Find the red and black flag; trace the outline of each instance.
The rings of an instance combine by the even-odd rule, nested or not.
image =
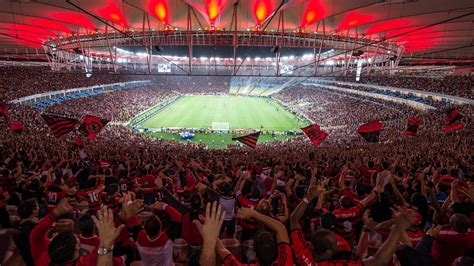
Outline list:
[[[380,121],[376,120],[362,125],[357,129],[357,132],[368,142],[378,142],[379,140],[380,133],[382,129],[382,125]]]
[[[313,144],[318,145],[325,140],[328,135],[327,132],[321,130],[319,126],[320,125],[315,124],[305,127],[300,129],[307,135],[307,136],[311,141]]]
[[[258,132],[247,135],[239,137],[232,138],[233,141],[238,141],[252,148],[256,148],[257,143],[260,133],[260,131]]]
[[[44,120],[45,122],[48,126],[55,137],[59,138],[64,135],[69,133],[69,132],[73,131],[76,125],[79,121],[76,119],[59,116],[50,114],[41,114],[41,116]]]
[[[443,132],[446,134],[456,131],[462,130],[466,127],[462,124],[461,119],[464,117],[454,108],[453,108],[449,110],[448,111],[445,117],[445,124],[443,128]]]
[[[414,116],[409,118],[408,119],[406,131],[402,132],[404,133],[402,134],[415,136],[417,133],[417,131],[422,121],[421,120],[419,117]]]
[[[95,139],[96,135],[102,130],[109,121],[109,120],[99,118],[99,117],[94,116],[90,115],[86,115],[84,118],[82,123],[79,129],[82,132],[91,140]]]
[[[9,128],[14,132],[18,134],[21,134],[23,130],[23,124],[20,122],[12,122],[8,124]]]

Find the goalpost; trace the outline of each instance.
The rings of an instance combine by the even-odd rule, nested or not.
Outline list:
[[[228,122],[212,122],[211,129],[215,131],[229,131],[230,127],[230,123]]]

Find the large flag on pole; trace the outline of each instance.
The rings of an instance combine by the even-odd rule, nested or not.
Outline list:
[[[95,139],[96,135],[102,130],[109,121],[109,120],[99,118],[99,117],[94,116],[90,115],[86,115],[84,118],[82,123],[79,129],[82,132],[91,140]]]
[[[380,133],[382,129],[382,125],[380,121],[376,120],[362,125],[357,129],[357,132],[368,142],[378,142],[379,140]]]
[[[415,136],[417,133],[417,131],[421,123],[421,119],[418,117],[414,116],[409,118],[408,119],[407,124],[407,128],[402,134]]]
[[[48,126],[55,137],[59,138],[64,135],[69,133],[69,132],[73,131],[76,125],[79,121],[76,119],[59,116],[50,114],[41,114],[41,116],[44,120],[45,122]]]
[[[313,144],[318,145],[325,140],[328,134],[320,129],[319,125],[315,124],[305,127],[300,129],[307,135],[307,136],[311,141]]]
[[[443,132],[446,134],[456,131],[462,130],[466,127],[462,124],[461,120],[463,117],[455,108],[451,108],[453,109],[448,110],[447,114],[445,117],[445,124],[443,128]]]
[[[238,141],[252,148],[256,148],[257,143],[260,133],[260,131],[258,132],[247,135],[239,137],[232,138],[233,141]]]

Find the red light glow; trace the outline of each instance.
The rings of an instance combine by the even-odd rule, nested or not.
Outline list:
[[[12,30],[0,30],[0,33],[2,33],[10,35],[11,36],[4,36],[14,39],[16,43],[20,43],[24,44],[28,43],[31,46],[35,46],[40,45],[43,41],[47,40],[47,36],[42,35],[29,32],[24,32]],[[18,38],[20,39],[15,39]]]
[[[211,24],[215,24],[215,22],[218,17],[223,9],[224,5],[223,6],[222,0],[205,0],[207,13],[209,20]]]
[[[370,23],[376,18],[376,16],[371,14],[361,14],[355,11],[350,11],[352,12],[347,13],[341,22],[338,28],[338,31],[343,31],[350,28],[365,24]]]
[[[255,0],[254,3],[253,7],[254,15],[258,25],[261,25],[264,20],[268,17],[272,9],[271,3],[270,0]]]
[[[110,1],[109,4],[103,7],[98,9],[98,14],[104,18],[118,24],[123,27],[128,27],[128,23],[119,4],[115,1]]]
[[[410,25],[411,21],[407,19],[395,19],[387,21],[377,23],[373,25],[367,29],[366,34],[369,35],[382,32],[393,30],[406,27]]]
[[[0,23],[0,29],[5,29],[18,31],[25,32],[29,32],[42,35],[51,36],[57,36],[57,33],[51,30],[45,29],[38,27],[27,25],[20,24]]]
[[[169,16],[168,5],[166,0],[153,0],[149,2],[149,12],[154,16],[162,23],[165,25],[169,25]]]
[[[311,25],[322,18],[323,18],[324,14],[324,8],[320,0],[310,0],[305,10],[301,20],[300,23],[300,27],[304,28],[310,25]]]
[[[63,11],[65,12],[60,11],[62,12],[54,12],[50,14],[50,17],[64,22],[92,30],[95,29],[95,26],[87,16],[81,13],[75,12],[71,12]]]
[[[40,18],[26,17],[23,20],[25,24],[33,25],[44,28],[67,33],[71,33],[72,31],[69,27],[59,22],[47,19]]]

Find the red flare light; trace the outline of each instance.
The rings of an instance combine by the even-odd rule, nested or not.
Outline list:
[[[310,0],[304,12],[304,14],[300,22],[300,27],[303,28],[313,24],[314,23],[324,17],[324,8],[320,0]]]
[[[108,5],[98,9],[98,14],[104,18],[118,24],[123,27],[128,27],[128,23],[119,4],[115,1],[111,1]]]
[[[269,15],[272,9],[271,3],[270,0],[255,0],[254,3],[253,7],[254,15],[258,25],[261,25]]]
[[[352,12],[347,13],[341,22],[338,28],[338,31],[343,31],[347,29],[372,22],[376,17],[375,15],[369,14],[361,14],[355,11],[350,11]]]
[[[149,2],[149,12],[154,16],[162,23],[165,25],[169,25],[169,16],[168,5],[166,0],[153,0]]]

